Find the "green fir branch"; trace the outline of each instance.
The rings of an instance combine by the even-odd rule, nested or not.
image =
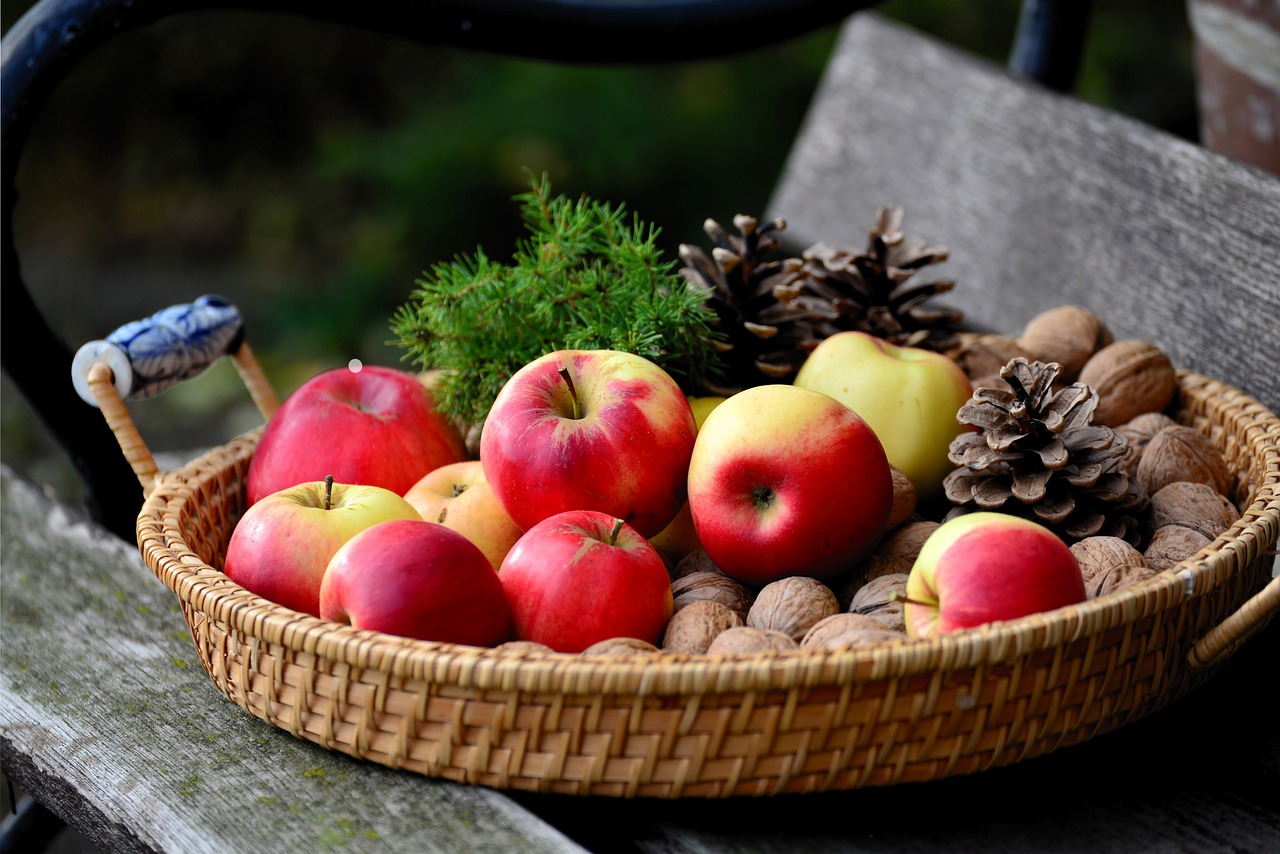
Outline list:
[[[722,377],[722,361],[715,344],[721,333],[713,330],[715,316],[701,295],[690,289],[657,247],[658,228],[628,214],[624,206],[552,195],[548,177],[530,180],[530,190],[515,197],[529,236],[518,241],[510,265],[493,261],[480,249],[425,270],[408,302],[395,312],[390,326],[407,359],[420,368],[439,371],[438,404],[442,412],[473,424],[481,424],[498,392],[515,370],[544,354],[558,349],[615,349],[639,354],[666,369],[688,394],[697,393],[706,381]]]

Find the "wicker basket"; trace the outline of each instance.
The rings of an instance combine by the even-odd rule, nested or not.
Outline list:
[[[426,775],[497,788],[626,797],[714,797],[813,792],[920,781],[975,772],[1047,753],[1123,726],[1164,706],[1204,681],[1280,607],[1280,579],[1269,580],[1280,523],[1280,419],[1250,398],[1216,381],[1187,373],[1180,374],[1179,419],[1212,437],[1239,473],[1236,496],[1244,516],[1211,546],[1150,582],[1056,611],[935,638],[888,642],[857,649],[721,657],[668,655],[599,659],[556,653],[523,653],[414,641],[335,625],[270,603],[229,581],[219,569],[231,530],[244,509],[244,478],[260,429],[159,478],[138,519],[139,546],[149,567],[179,598],[202,663],[221,692],[252,715],[329,749]]]

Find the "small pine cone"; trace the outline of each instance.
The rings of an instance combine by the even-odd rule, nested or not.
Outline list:
[[[1069,544],[1091,536],[1116,536],[1136,545],[1141,537],[1140,519],[1146,508],[1147,495],[1141,483],[1120,469],[1128,448],[1124,435],[1111,428],[1090,423],[1098,399],[1090,387],[1078,382],[1061,389],[1054,388],[1061,366],[1013,358],[1000,372],[1008,388],[980,387],[958,413],[958,420],[979,429],[961,434],[952,443],[948,457],[958,466],[944,480],[944,492],[956,508],[950,515],[977,510],[997,511],[1022,516],[1049,527]]]

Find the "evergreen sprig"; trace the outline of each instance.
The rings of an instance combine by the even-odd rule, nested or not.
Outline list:
[[[656,245],[659,229],[627,214],[625,206],[553,195],[547,176],[530,180],[530,191],[515,197],[529,236],[518,241],[510,264],[496,263],[480,249],[425,271],[409,301],[394,313],[391,327],[413,364],[441,372],[436,399],[441,411],[472,424],[481,424],[498,392],[513,373],[537,357],[557,349],[616,349],[641,355],[663,367],[689,393],[695,393],[706,380],[719,377],[722,370],[713,323],[716,318],[700,294],[689,289]]]

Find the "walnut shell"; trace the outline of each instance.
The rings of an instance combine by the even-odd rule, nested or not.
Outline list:
[[[654,654],[660,651],[657,646],[645,640],[629,637],[616,637],[603,640],[589,646],[580,653],[584,656],[597,657],[613,657]]]
[[[1151,438],[1143,452],[1137,467],[1137,478],[1147,490],[1148,495],[1154,495],[1165,486],[1175,482],[1184,481],[1207,484],[1220,494],[1226,495],[1231,487],[1233,479],[1230,469],[1223,455],[1208,437],[1191,427],[1175,424],[1161,430]]]
[[[868,582],[884,575],[908,573],[915,562],[925,541],[940,526],[940,522],[929,520],[909,522],[885,536],[864,562],[864,578]]]
[[[1097,595],[1096,588],[1103,583],[1103,578],[1119,568],[1133,566],[1148,569],[1148,563],[1142,552],[1122,538],[1111,536],[1093,536],[1078,541],[1070,546],[1070,550],[1075,557],[1081,570],[1087,592],[1091,595]]]
[[[1184,481],[1177,481],[1166,485],[1151,496],[1145,530],[1149,536],[1164,525],[1177,524],[1198,531],[1211,539],[1215,538],[1231,527],[1240,517],[1239,511],[1227,498],[1208,484]]]
[[[1146,446],[1154,435],[1166,427],[1178,424],[1173,418],[1162,412],[1143,413],[1116,429],[1127,441],[1126,452],[1119,465],[1120,470],[1129,477],[1136,479],[1137,465]]]
[[[1098,574],[1086,584],[1086,593],[1088,598],[1096,598],[1111,592],[1138,584],[1158,576],[1158,571],[1148,566],[1142,566],[1134,564],[1124,564],[1112,567]]]
[[[886,526],[886,530],[896,529],[907,521],[915,511],[918,503],[918,493],[912,481],[902,472],[896,468],[891,467],[891,471],[893,490],[893,501],[889,517]]]
[[[787,633],[745,626],[739,626],[727,629],[716,636],[707,649],[707,654],[744,654],[764,652],[782,652],[798,649],[799,643]]]
[[[995,334],[978,334],[967,336],[959,348],[950,355],[967,375],[975,388],[980,386],[1004,388],[1006,383],[999,376],[1000,369],[1016,356],[1034,360],[1034,355],[1025,349],[1013,338]]]
[[[820,581],[806,576],[789,576],[770,583],[761,588],[744,621],[748,627],[784,632],[798,642],[809,628],[822,619],[841,610],[835,593]]]
[[[535,654],[550,653],[557,652],[551,647],[541,643],[525,640],[515,640],[505,642],[494,648],[503,652],[522,653],[531,653]]]
[[[673,604],[673,613],[678,613],[686,607],[698,601],[716,601],[728,607],[744,621],[755,597],[754,592],[739,582],[725,575],[709,571],[698,571],[680,577],[672,582]]]
[[[690,604],[674,615],[668,623],[662,642],[663,651],[696,654],[705,653],[714,638],[726,629],[743,625],[743,621],[736,612],[720,602],[709,600],[700,600]]]
[[[853,597],[848,608],[848,612],[872,617],[891,630],[905,633],[904,604],[901,597],[905,596],[908,573],[895,573],[880,576],[864,585]]]
[[[1144,413],[1162,411],[1172,402],[1177,386],[1176,371],[1167,355],[1152,343],[1137,339],[1128,339],[1109,344],[1098,351],[1081,368],[1078,380],[1094,389],[1098,396],[1098,403],[1093,415],[1093,423],[1117,428]]]
[[[1210,539],[1198,531],[1172,523],[1161,528],[1154,533],[1144,553],[1147,562],[1153,570],[1162,571],[1169,569],[1198,552],[1211,543]]]
[[[698,548],[677,562],[673,575],[673,580],[698,572],[709,572],[721,575],[725,575],[723,571],[712,561],[703,549]]]
[[[1040,313],[1028,321],[1017,341],[1022,348],[1033,355],[1034,359],[1045,363],[1056,362],[1062,366],[1061,378],[1067,382],[1077,376],[1087,361],[1098,351],[1113,342],[1112,333],[1103,321],[1087,308],[1071,305],[1063,305]]]
[[[898,641],[905,638],[905,631],[896,632],[887,628],[875,618],[861,614],[845,612],[828,616],[814,625],[800,641],[800,647],[807,648],[842,649],[862,645],[887,641]]]

